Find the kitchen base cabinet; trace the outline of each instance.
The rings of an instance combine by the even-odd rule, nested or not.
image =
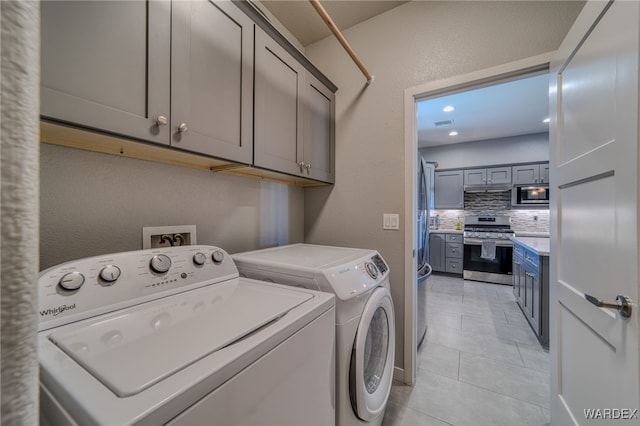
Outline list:
[[[430,233],[430,241],[429,252],[430,257],[429,262],[434,272],[444,272],[458,275],[462,275],[463,271],[463,253],[462,234],[440,233]]]
[[[549,257],[539,254],[533,250],[521,244],[516,241],[514,242],[513,259],[513,267],[514,285],[513,290],[516,300],[532,329],[543,347],[548,348],[549,342]]]
[[[446,272],[446,247],[445,234],[435,233],[430,233],[429,238],[429,262],[434,272]]]

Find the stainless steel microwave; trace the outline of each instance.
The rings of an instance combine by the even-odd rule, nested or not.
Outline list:
[[[549,206],[549,190],[548,185],[515,185],[512,190],[512,206],[527,206],[531,207],[544,206]]]

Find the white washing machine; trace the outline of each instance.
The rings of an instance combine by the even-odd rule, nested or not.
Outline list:
[[[326,425],[335,423],[335,297],[331,294],[241,278],[231,257],[222,249],[211,246],[186,246],[136,251],[93,257],[65,263],[42,272],[38,282],[40,323],[38,332],[42,424],[117,425],[174,425]]]
[[[395,324],[393,304],[389,288],[389,268],[378,252],[371,250],[302,244],[295,244],[232,255],[242,276],[281,283],[304,288],[334,293],[336,297],[336,424],[343,425],[381,424],[392,383],[395,347]]]

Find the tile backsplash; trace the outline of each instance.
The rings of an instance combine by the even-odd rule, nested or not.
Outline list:
[[[465,207],[464,211],[460,210],[434,210],[430,216],[438,215],[440,224],[439,229],[455,229],[455,225],[458,218],[464,219],[464,216],[481,214],[492,215],[505,215],[511,217],[511,227],[516,232],[549,232],[549,208],[529,209],[512,209],[511,204],[511,195],[510,191],[504,191],[500,192],[465,192],[465,197],[464,199]]]

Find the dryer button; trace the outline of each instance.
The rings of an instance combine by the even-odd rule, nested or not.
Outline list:
[[[374,280],[378,278],[378,271],[376,267],[373,263],[369,262],[368,262],[366,263],[365,264],[365,271],[366,269],[368,275]]]

